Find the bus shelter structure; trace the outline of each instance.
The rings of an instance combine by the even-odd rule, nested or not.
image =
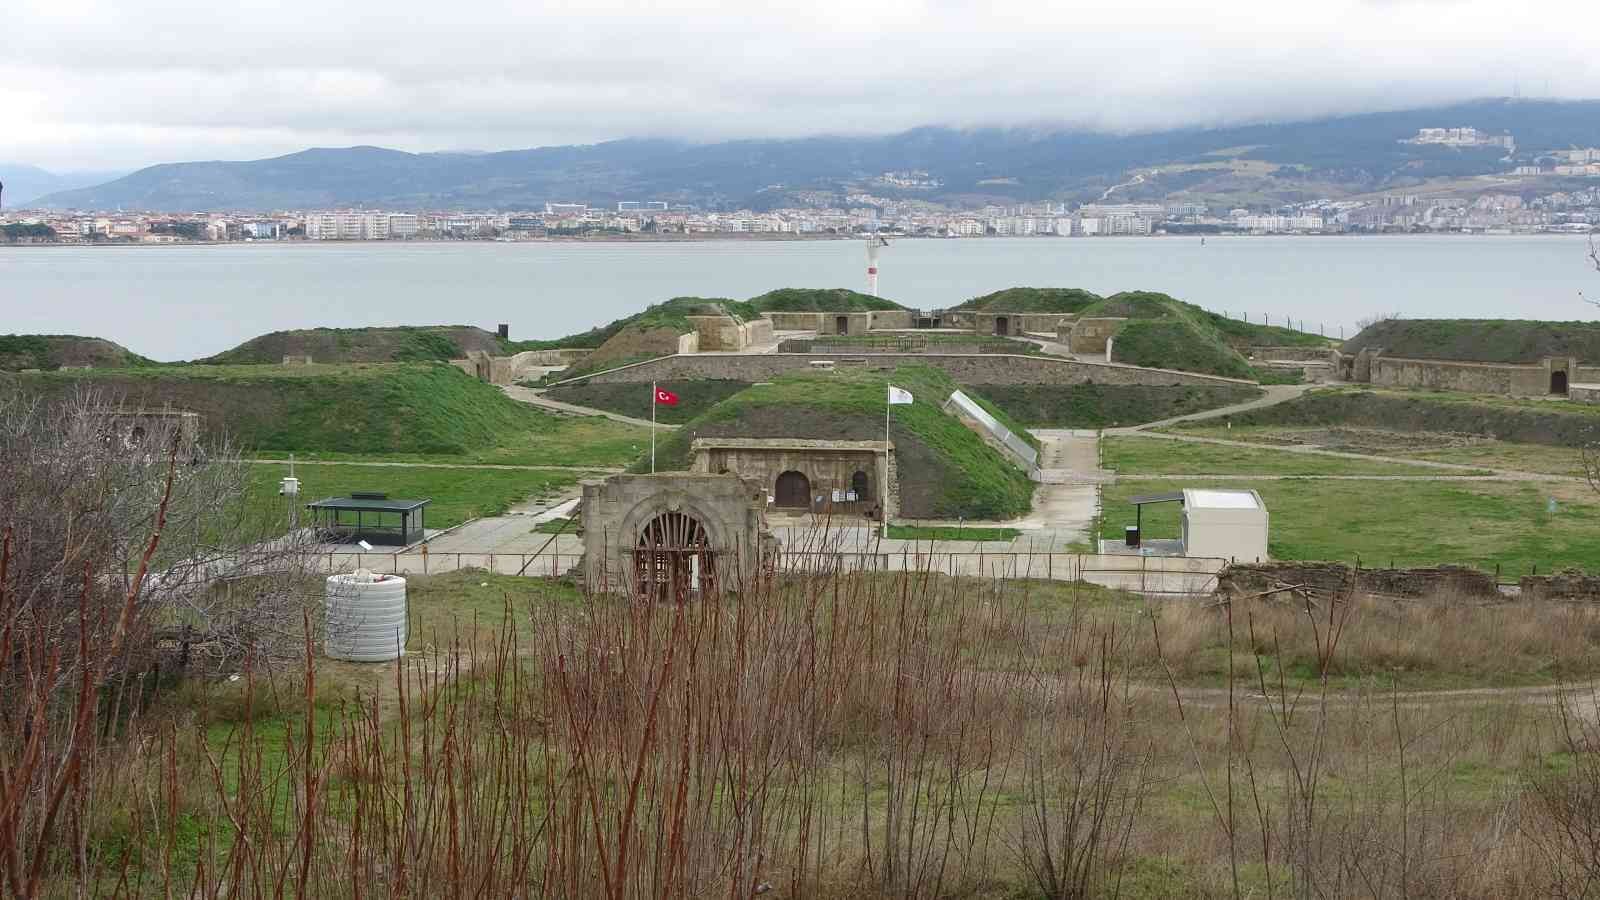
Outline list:
[[[305,506],[311,515],[311,526],[327,536],[330,542],[354,542],[363,540],[373,545],[408,546],[423,540],[425,532],[425,508],[431,499],[390,499],[386,494],[369,492],[354,492],[348,497],[328,498],[309,503]]]

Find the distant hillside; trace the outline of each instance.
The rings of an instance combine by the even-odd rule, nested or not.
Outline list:
[[[600,206],[640,199],[690,203],[707,208],[773,209],[831,194],[841,204],[849,193],[963,204],[1043,199],[1090,202],[1131,169],[1160,167],[1162,171],[1117,194],[1118,201],[1159,198],[1180,192],[1193,199],[1241,195],[1280,203],[1420,184],[1429,178],[1456,178],[1504,171],[1502,150],[1400,144],[1422,127],[1470,126],[1494,133],[1510,130],[1524,149],[1600,145],[1600,101],[1566,102],[1499,100],[1298,122],[1118,135],[1066,130],[921,128],[886,136],[746,140],[704,144],[659,140],[634,140],[478,154],[410,153],[374,147],[318,148],[272,159],[173,163],[154,166],[92,188],[53,193],[40,201],[57,208],[175,210],[268,210],[361,206],[412,209],[531,209],[550,201],[581,201]],[[884,172],[925,170],[938,187],[901,187],[883,180]]]
[[[1070,314],[1077,313],[1104,298],[1085,290],[1073,288],[1049,288],[1013,287],[970,299],[953,308],[989,311],[1023,313],[1049,313]]]
[[[415,326],[356,328],[320,328],[272,332],[250,340],[232,349],[201,361],[212,365],[280,364],[285,357],[310,357],[316,363],[397,362],[460,359],[470,351],[484,351],[496,355],[502,352],[502,344],[497,335],[477,327],[456,325],[452,326]]]
[[[1600,362],[1600,322],[1557,322],[1528,320],[1418,319],[1392,319],[1374,323],[1343,344],[1343,353],[1354,354],[1368,348],[1381,348],[1386,356],[1407,358],[1460,360],[1490,363],[1536,363],[1546,356],[1573,356],[1588,362]]]
[[[34,166],[12,163],[0,162],[0,183],[4,183],[4,194],[0,201],[0,208],[11,210],[31,206],[34,201],[50,193],[87,188],[106,183],[124,175],[126,171],[75,172],[67,174],[54,173]]]
[[[67,367],[121,368],[154,365],[153,361],[132,352],[116,343],[99,338],[69,335],[13,335],[0,335],[0,370],[17,371],[25,369],[52,370]]]
[[[909,365],[888,373],[841,370],[824,375],[794,375],[735,393],[660,441],[656,466],[664,471],[688,468],[690,443],[697,437],[781,437],[835,440],[882,440],[888,381],[913,392],[915,403],[892,407],[892,438],[896,446],[902,516],[916,518],[1012,519],[1030,511],[1033,485],[1023,473],[953,417],[941,411],[941,404],[956,387],[942,371]],[[1024,432],[990,404],[989,409],[1020,434]]]
[[[354,454],[418,453],[455,454],[501,446],[507,437],[550,427],[552,418],[507,398],[501,391],[449,366],[434,364],[283,368],[188,366],[100,372],[63,372],[15,377],[24,391],[49,397],[75,390],[79,384],[94,386],[112,399],[138,406],[171,407],[200,413],[206,432],[225,436],[252,451],[321,451]]]

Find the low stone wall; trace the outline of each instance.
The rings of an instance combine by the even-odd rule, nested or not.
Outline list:
[[[906,364],[926,365],[940,368],[958,383],[1012,385],[1135,384],[1147,385],[1239,385],[1251,382],[1208,375],[1109,363],[1076,361],[1046,356],[1019,356],[999,354],[890,353],[872,354],[722,354],[701,353],[675,355],[587,375],[571,381],[597,383],[632,383],[703,379],[753,382],[769,380],[790,373],[822,369],[826,363],[839,368],[854,367],[887,370]]]
[[[1330,348],[1266,346],[1250,346],[1246,355],[1253,360],[1268,361],[1316,362],[1331,365],[1336,364],[1338,352]]]
[[[1250,596],[1288,586],[1302,586],[1307,591],[1326,594],[1337,594],[1351,592],[1399,597],[1429,597],[1444,594],[1460,597],[1490,599],[1500,597],[1495,577],[1468,567],[1450,566],[1403,569],[1359,569],[1338,563],[1280,563],[1230,565],[1219,574],[1217,593],[1233,597]]]
[[[1575,358],[1548,358],[1537,364],[1507,364],[1391,357],[1383,356],[1380,350],[1365,349],[1355,357],[1339,357],[1346,379],[1378,385],[1518,396],[1543,396],[1552,393],[1554,373],[1565,372],[1565,381],[1582,383],[1595,380],[1600,372],[1595,366],[1581,366]]]
[[[1600,576],[1589,575],[1579,572],[1566,572],[1543,576],[1524,576],[1519,582],[1522,599],[1530,600],[1563,601],[1582,601],[1595,602],[1600,601]]]
[[[1058,340],[1066,342],[1073,353],[1104,354],[1107,349],[1107,344],[1127,319],[1118,317],[1091,317],[1079,319],[1067,326],[1058,329]]]

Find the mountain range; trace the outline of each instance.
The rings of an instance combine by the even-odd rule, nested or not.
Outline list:
[[[0,184],[4,184],[4,193],[1,199],[6,209],[29,205],[48,194],[100,185],[121,176],[125,172],[86,171],[67,173],[55,173],[30,165],[0,162]]]
[[[321,148],[263,160],[172,163],[152,166],[97,186],[52,192],[37,203],[55,208],[173,211],[269,210],[353,207],[429,210],[468,209],[540,209],[545,202],[582,202],[602,207],[622,200],[668,201],[712,209],[848,203],[850,193],[962,205],[1046,200],[1086,202],[1097,199],[1132,170],[1144,170],[1138,182],[1116,191],[1116,200],[1163,199],[1182,194],[1202,201],[1279,203],[1411,187],[1506,171],[1505,149],[1401,143],[1422,128],[1471,126],[1492,133],[1511,132],[1518,144],[1518,159],[1551,148],[1600,146],[1600,101],[1540,101],[1491,99],[1438,107],[1304,121],[1123,135],[1034,128],[955,129],[929,126],[887,136],[744,140],[705,144],[655,139],[625,139],[596,144],[478,153],[412,153],[376,147]]]

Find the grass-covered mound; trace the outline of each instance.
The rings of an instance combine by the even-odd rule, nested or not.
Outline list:
[[[498,335],[474,326],[442,325],[356,328],[322,328],[279,331],[260,336],[200,362],[212,365],[280,364],[285,357],[311,357],[314,362],[327,364],[438,361],[463,358],[468,352],[481,351],[497,355],[505,351]]]
[[[1329,346],[1324,338],[1285,329],[1234,321],[1158,292],[1133,291],[1116,294],[1082,309],[1085,317],[1116,317],[1129,319],[1115,333],[1113,360],[1140,366],[1174,369],[1245,379],[1255,379],[1260,376],[1243,354],[1251,346]]]
[[[1506,441],[1577,448],[1596,440],[1600,433],[1600,409],[1574,404],[1560,404],[1539,400],[1482,397],[1464,394],[1342,388],[1313,391],[1293,400],[1230,417],[1233,426],[1361,426],[1411,432],[1470,434]],[[1215,426],[1218,422],[1195,422],[1190,427]]]
[[[1033,485],[1023,472],[940,407],[957,386],[939,369],[906,365],[891,374],[853,370],[787,376],[772,383],[753,386],[721,402],[680,429],[659,439],[657,467],[665,470],[686,469],[690,463],[690,445],[696,437],[795,438],[830,440],[882,440],[887,386],[891,382],[914,393],[914,404],[891,407],[891,440],[896,444],[901,516],[913,518],[955,518],[1002,520],[1020,517],[1030,510]],[[986,404],[1012,431],[1023,432],[1004,413]]]
[[[153,365],[152,361],[136,354],[113,342],[99,338],[72,335],[0,334],[0,371],[19,371],[25,369],[55,370],[64,367],[122,368]]]
[[[108,401],[155,408],[167,406],[199,413],[206,431],[224,435],[254,451],[323,451],[340,454],[461,454],[505,446],[509,439],[535,432],[560,430],[563,421],[507,398],[501,391],[443,364],[389,364],[282,368],[190,366],[99,372],[66,372],[18,377],[23,391],[59,396],[85,385],[99,390]]]
[[[958,305],[954,309],[1019,313],[1066,314],[1077,313],[1102,300],[1101,296],[1085,290],[1073,288],[1049,288],[1013,287],[970,299]]]
[[[1585,361],[1600,361],[1600,322],[1560,322],[1525,320],[1453,319],[1389,319],[1370,325],[1344,344],[1343,351],[1352,354],[1368,348],[1381,348],[1385,356],[1407,358],[1457,360],[1491,363],[1536,363],[1547,356],[1573,356]]]
[[[1068,428],[1099,428],[1137,425],[1250,401],[1263,395],[1260,389],[1242,385],[1119,385],[1084,384],[1068,386],[1017,385],[973,385],[972,389],[1019,421],[1029,426]]]
[[[545,393],[551,399],[644,419],[651,418],[651,393],[649,383],[598,383],[586,382],[552,388]],[[749,382],[725,380],[663,381],[658,385],[680,397],[678,406],[657,406],[656,421],[669,424],[687,423],[723,400],[749,387]]]
[[[906,308],[892,301],[843,288],[825,289],[785,288],[768,292],[749,299],[747,303],[757,314],[765,312],[830,312],[837,313],[898,310]]]

